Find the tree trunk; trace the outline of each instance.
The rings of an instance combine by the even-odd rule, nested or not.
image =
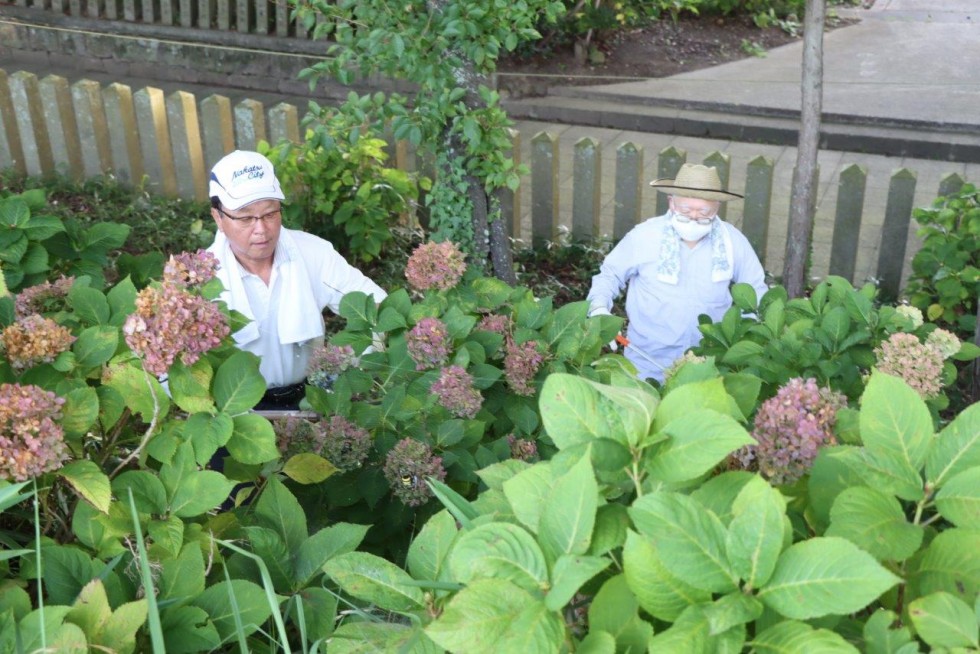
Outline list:
[[[818,174],[817,154],[818,156],[822,105],[823,47],[823,35],[826,0],[807,0],[805,8],[802,83],[801,123],[796,164],[793,176],[788,235],[783,276],[783,283],[790,298],[801,297],[806,289],[806,276],[812,235]]]

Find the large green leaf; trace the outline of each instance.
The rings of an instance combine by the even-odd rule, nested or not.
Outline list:
[[[85,633],[89,646],[98,650],[112,651],[127,654],[136,650],[135,634],[147,619],[147,601],[143,599],[123,604],[112,610],[109,603],[105,588],[101,580],[94,580],[83,588],[72,609],[66,617],[66,621],[79,626]]]
[[[270,616],[272,610],[262,587],[248,580],[237,579],[218,583],[207,588],[191,601],[192,605],[204,610],[210,618],[222,640],[233,638],[238,631],[236,620],[241,623],[243,635],[247,636],[263,625]]]
[[[98,325],[87,328],[82,331],[72,346],[72,351],[75,356],[76,365],[83,370],[100,366],[108,362],[114,354],[118,346],[119,340],[119,332],[117,328]]]
[[[52,604],[72,605],[82,588],[96,576],[102,566],[93,561],[88,555],[79,548],[59,545],[53,545],[41,548],[42,572],[45,590],[48,596],[46,600]]]
[[[859,654],[859,650],[845,640],[838,634],[826,629],[816,629],[805,623],[790,620],[779,623],[758,634],[751,644],[754,652],[761,654],[786,654],[796,652],[805,652],[809,654]]]
[[[209,615],[204,609],[194,606],[171,606],[161,611],[161,624],[164,635],[166,653],[171,654],[181,654],[214,650],[220,646],[221,640],[216,627],[209,619]]]
[[[974,403],[964,410],[940,432],[926,462],[926,478],[935,488],[940,488],[953,476],[969,468],[980,466],[980,403]]]
[[[361,542],[369,529],[369,525],[360,525],[348,523],[336,523],[320,530],[301,543],[295,559],[294,568],[294,577],[299,588],[307,585],[314,575],[322,570],[323,565],[332,557],[355,550]]]
[[[508,523],[496,522],[480,525],[461,534],[450,555],[449,567],[455,581],[466,584],[475,579],[488,578],[506,579],[531,592],[541,589],[548,581],[548,569],[542,550],[533,537],[522,527]]]
[[[700,606],[709,624],[709,633],[713,636],[727,632],[731,629],[755,622],[762,615],[764,607],[753,595],[740,591],[736,591],[721,597],[711,604]]]
[[[935,499],[937,508],[942,516],[959,527],[980,528],[980,466],[976,466],[952,476],[937,494]]]
[[[649,640],[653,633],[653,627],[639,616],[639,603],[630,588],[625,576],[621,574],[608,579],[595,595],[588,608],[588,621],[590,634],[600,630],[613,636],[616,646],[623,651],[645,651]]]
[[[687,606],[710,601],[711,593],[696,587],[677,577],[661,558],[658,550],[651,541],[629,530],[623,552],[624,573],[630,588],[645,611],[659,619],[669,621],[675,620]]]
[[[909,523],[899,502],[894,497],[866,487],[854,487],[843,490],[837,497],[831,511],[831,523],[824,535],[842,537],[854,543],[879,560],[892,561],[904,561],[919,549],[924,533],[920,526]]]
[[[865,654],[901,654],[905,652],[902,648],[913,642],[909,627],[902,624],[894,612],[883,609],[877,609],[867,620],[863,629],[863,634],[866,650]],[[913,649],[908,654],[919,654],[918,645],[912,645]]]
[[[412,578],[400,568],[380,557],[364,552],[349,552],[331,558],[323,567],[324,571],[336,582],[344,592],[390,611],[414,611],[424,607],[424,596],[419,587],[413,584]]]
[[[672,421],[703,409],[711,409],[717,412],[730,415],[734,412],[741,413],[733,399],[726,392],[724,382],[720,377],[709,380],[683,385],[665,396],[658,407],[654,423],[653,431],[658,432],[666,427]]]
[[[178,555],[184,544],[184,523],[182,519],[174,515],[169,515],[163,518],[150,520],[146,530],[151,543],[148,549],[148,556],[153,560],[168,560]]]
[[[444,650],[435,646],[418,625],[409,626],[389,622],[349,621],[338,627],[329,642],[329,654],[378,654],[384,652],[404,652],[412,654],[444,654]]]
[[[274,429],[268,420],[258,414],[242,414],[234,416],[234,429],[231,437],[226,444],[228,450],[234,459],[245,464],[259,464],[274,460],[280,457],[280,452],[277,446]]]
[[[453,597],[436,620],[426,627],[426,632],[435,643],[450,651],[471,654],[497,654],[501,652],[557,652],[564,639],[564,625],[556,613],[548,611],[542,602],[508,581],[496,579],[476,580]]]
[[[911,467],[906,459],[896,452],[879,451],[874,452],[862,447],[840,447],[835,449],[833,457],[837,463],[841,463],[850,468],[853,477],[860,479],[864,484],[875,488],[882,492],[897,496],[902,499],[913,501],[919,501],[924,495],[923,481],[918,470]]]
[[[447,568],[447,556],[459,532],[455,518],[446,509],[428,519],[410,545],[406,560],[406,568],[415,579],[433,581],[441,579],[443,571]]]
[[[626,445],[635,444],[648,433],[657,402],[656,397],[642,390],[605,386],[575,375],[558,373],[548,376],[542,388],[539,404],[543,423],[547,432],[560,450],[601,438],[609,438]]]
[[[552,586],[545,599],[545,605],[549,610],[558,611],[565,607],[579,590],[581,586],[608,567],[612,562],[610,558],[588,556],[570,555],[563,555],[556,561],[552,574]]]
[[[65,402],[62,408],[63,417],[60,422],[67,436],[81,436],[88,432],[97,419],[100,406],[98,396],[95,388],[84,386],[70,391],[64,396]]]
[[[733,570],[751,588],[759,588],[767,582],[773,571],[783,545],[783,536],[786,501],[780,493],[758,476],[743,487],[732,506],[733,517],[728,527],[726,543],[727,555]]]
[[[214,372],[210,364],[206,358],[201,358],[190,367],[186,366],[178,361],[174,363],[169,372],[168,386],[175,404],[187,413],[210,412],[214,411],[214,402],[211,396],[210,387]]]
[[[85,231],[85,249],[83,253],[83,259],[87,257],[91,259],[94,255],[101,254],[122,247],[131,229],[130,225],[108,222],[100,222],[94,224]]]
[[[135,301],[137,294],[137,290],[131,279],[128,276],[119,282],[106,294],[106,298],[109,304],[111,312],[110,321],[112,325],[119,326],[123,325],[127,316],[135,311]]]
[[[324,481],[338,471],[336,467],[325,458],[311,452],[301,452],[290,457],[283,466],[283,473],[292,480],[304,485],[317,484]]]
[[[539,525],[538,539],[545,554],[552,563],[565,554],[584,554],[589,550],[598,504],[598,486],[591,466],[590,455],[582,456],[574,466],[556,480],[545,502]]]
[[[766,586],[759,592],[758,597],[771,608],[786,617],[803,620],[828,615],[843,615],[861,610],[901,580],[883,567],[868,554],[849,541],[833,537],[819,537],[794,544],[781,554],[773,574]]]
[[[978,648],[980,636],[978,632],[978,620],[973,608],[952,594],[944,592],[938,592],[914,600],[908,605],[909,616],[919,636],[929,645],[934,648]]]
[[[226,478],[223,474],[209,470],[201,471],[197,470],[194,460],[193,449],[189,443],[184,443],[178,446],[172,463],[161,466],[159,476],[168,494],[170,512],[174,515],[185,518],[201,515],[219,506],[228,496],[234,486],[234,482]]]
[[[710,644],[710,625],[701,607],[693,606],[685,609],[675,622],[667,629],[655,634],[649,641],[649,652],[683,652],[687,654],[713,654],[713,649]]]
[[[232,355],[219,367],[215,375],[213,393],[215,402],[220,410],[233,416],[252,409],[261,399],[266,390],[266,384],[259,372],[259,359],[253,354],[242,351]]]
[[[717,517],[690,497],[676,493],[661,491],[645,495],[637,500],[630,509],[629,513],[639,532],[654,542],[660,558],[669,570],[689,584],[701,589],[714,592],[729,592],[737,587],[738,577],[733,571],[727,558],[726,547],[726,530]]]
[[[338,310],[339,315],[347,320],[347,329],[353,331],[365,330],[373,327],[377,317],[377,306],[373,297],[359,291],[346,293],[341,300]]]
[[[60,232],[65,232],[64,224],[61,219],[55,216],[47,215],[33,215],[23,226],[24,231],[30,240],[37,241],[43,241]]]
[[[58,471],[58,475],[65,479],[75,491],[96,508],[104,513],[108,513],[111,496],[111,491],[109,478],[98,466],[94,461],[82,459],[67,464]]]
[[[306,516],[301,506],[296,498],[277,477],[271,476],[266,484],[258,500],[255,504],[255,516],[257,524],[270,528],[281,536],[291,554],[298,553],[301,545],[308,539],[308,530]]]
[[[156,378],[137,367],[126,365],[110,366],[108,385],[118,392],[132,412],[140,414],[145,422],[152,422],[155,415],[164,416],[169,412],[170,402],[168,395]]]
[[[539,463],[509,479],[503,483],[503,490],[513,510],[514,514],[521,522],[535,533],[539,532],[539,525],[545,503],[550,494],[554,481],[551,466],[547,463]]]
[[[184,546],[176,558],[160,561],[160,574],[158,580],[159,600],[167,599],[182,603],[190,601],[204,591],[206,578],[205,564],[200,544],[194,542]]]
[[[731,453],[741,447],[756,442],[743,426],[727,415],[705,408],[673,420],[662,430],[669,438],[662,444],[646,468],[652,479],[677,483],[692,480],[711,470]]]
[[[78,284],[74,284],[69,291],[67,299],[75,314],[82,323],[88,325],[105,325],[109,323],[110,311],[109,304],[104,294],[96,289]]]
[[[939,533],[926,548],[920,557],[916,557],[908,579],[911,598],[920,597],[939,591],[944,591],[954,594],[967,603],[973,603],[980,592],[980,531],[960,528],[952,528]]]
[[[862,396],[859,425],[862,441],[869,452],[879,459],[884,459],[879,455],[884,454],[888,460],[900,461],[904,467],[919,472],[924,465],[934,438],[931,414],[920,396],[903,381],[893,376],[873,372]]]
[[[137,510],[142,513],[161,515],[167,511],[167,494],[161,479],[154,473],[147,470],[132,470],[124,472],[111,481],[112,491],[119,497],[128,498],[128,491],[131,491]]]
[[[220,413],[215,415],[205,411],[194,414],[188,417],[181,429],[182,438],[191,443],[194,451],[195,461],[201,466],[207,465],[219,448],[227,444],[234,432],[234,420],[226,414]]]

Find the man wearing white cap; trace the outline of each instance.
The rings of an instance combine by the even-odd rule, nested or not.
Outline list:
[[[294,408],[304,393],[304,383],[311,352],[324,336],[323,309],[328,307],[336,313],[344,294],[361,290],[379,302],[387,295],[380,287],[347,262],[328,241],[314,235],[282,227],[281,201],[285,199],[271,162],[261,154],[249,151],[234,151],[218,161],[211,171],[209,189],[211,211],[217,230],[214,242],[208,249],[219,261],[218,277],[226,288],[220,299],[253,321],[232,335],[238,346],[261,357],[260,371],[269,389],[259,408]]]
[[[743,196],[723,190],[716,168],[684,163],[675,179],[655,179],[650,185],[669,195],[669,210],[667,214],[646,220],[630,230],[605,258],[589,292],[590,316],[610,313],[614,301],[627,285],[626,312],[629,323],[624,354],[636,366],[640,379],[653,378],[662,382],[665,369],[691,347],[699,343],[698,316],[705,313],[717,322],[732,304],[730,286],[743,281],[754,287],[759,299],[766,291],[764,269],[747,239],[738,229],[718,217],[719,203]]]

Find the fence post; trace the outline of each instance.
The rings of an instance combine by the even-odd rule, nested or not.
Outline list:
[[[207,170],[211,169],[218,160],[235,149],[233,124],[231,104],[227,97],[218,95],[210,95],[201,102],[201,115],[203,142],[203,149]]]
[[[137,18],[137,4],[136,0],[123,0],[123,20],[131,22],[135,22]]]
[[[206,176],[203,160],[203,152],[195,98],[190,92],[176,91],[166,98],[166,110],[170,131],[178,194],[182,197],[203,200],[207,197]]]
[[[9,77],[11,97],[16,122],[24,157],[24,170],[28,175],[37,176],[51,172],[54,166],[48,130],[44,123],[43,106],[38,87],[37,77],[33,73],[18,71]]]
[[[162,89],[146,87],[133,94],[133,99],[137,123],[144,170],[151,183],[157,186],[165,196],[176,196],[177,188],[172,151],[167,123],[165,100]]]
[[[213,7],[213,0],[197,0],[197,25],[199,28],[208,30],[212,29]]]
[[[631,142],[625,142],[617,148],[614,200],[613,238],[616,242],[621,238],[640,221],[641,213],[643,186],[643,150]]]
[[[657,179],[673,179],[682,165],[686,162],[687,156],[686,151],[671,146],[662,150],[659,155],[658,160]],[[656,209],[657,215],[664,215],[668,210],[668,194],[657,192]]]
[[[217,16],[217,26],[219,30],[226,31],[230,30],[231,22],[231,0],[217,0],[217,8],[216,12]]]
[[[7,73],[0,68],[0,169],[12,168],[21,175],[26,172],[23,149],[17,125]]]
[[[130,87],[117,83],[113,83],[103,90],[103,99],[109,133],[109,144],[113,169],[116,176],[125,183],[136,184],[142,180],[144,173],[140,148],[139,136],[132,93]]]
[[[584,137],[575,144],[573,156],[573,180],[572,236],[575,241],[588,241],[598,236],[600,232],[601,170],[601,148],[599,142],[589,137]]]
[[[287,37],[289,34],[289,4],[282,0],[275,2],[275,17],[276,35],[282,37]],[[297,28],[297,38],[299,35],[299,28]]]
[[[276,105],[270,109],[268,118],[270,142],[275,144],[282,140],[287,140],[295,144],[301,143],[299,128],[298,111],[296,106],[284,102]]]
[[[540,132],[531,139],[531,192],[532,200],[531,215],[532,247],[536,248],[545,246],[547,242],[554,240],[557,234],[558,216],[558,178],[559,170],[558,139],[550,133]]]
[[[249,0],[236,0],[235,5],[235,29],[240,33],[248,33],[250,30],[250,6],[251,4]]]
[[[913,171],[904,168],[897,171],[892,175],[881,233],[881,237],[876,275],[883,299],[894,300],[899,294],[909,230],[911,225],[915,190],[917,178]]]
[[[174,17],[173,4],[174,0],[159,0],[160,5],[160,23],[167,26],[174,25]]]
[[[507,187],[503,187],[497,190],[496,195],[500,206],[501,218],[504,222],[504,228],[507,235],[514,240],[520,238],[521,230],[520,197],[520,193]],[[513,160],[515,169],[520,165],[520,131],[508,128],[511,144],[508,154]]]
[[[238,149],[247,150],[256,150],[258,141],[267,140],[264,112],[262,103],[249,99],[245,99],[235,106],[234,111],[236,131],[236,141]]]
[[[151,24],[157,21],[157,17],[154,5],[156,0],[138,0],[140,7],[140,18],[142,22]]]
[[[254,28],[250,33],[265,35],[269,33],[269,21],[268,0],[254,0],[253,7],[254,7],[255,23]]]
[[[39,92],[44,108],[44,118],[51,144],[52,158],[55,168],[75,179],[80,179],[83,175],[81,156],[81,148],[76,120],[71,98],[71,92],[66,79],[55,75],[48,75],[39,82]]]
[[[743,220],[742,231],[757,254],[761,263],[765,266],[771,210],[772,189],[774,168],[774,160],[760,155],[751,160],[747,166],[746,174],[745,197],[743,204]]]
[[[731,156],[718,151],[714,151],[707,156],[703,161],[704,165],[716,168],[721,182],[722,188],[730,190],[730,178]],[[721,202],[717,213],[722,220],[726,219],[728,206],[727,202]]]
[[[866,168],[852,163],[842,171],[839,178],[837,204],[832,241],[829,274],[841,276],[853,283],[858,247],[867,175]]]
[[[92,80],[80,80],[71,86],[72,104],[77,119],[82,171],[85,177],[92,177],[102,175],[111,168],[111,156],[109,144],[108,126],[99,83]]]
[[[965,183],[964,178],[957,173],[952,173],[943,177],[940,182],[938,190],[937,197],[944,197],[954,195],[959,192],[959,191]]]

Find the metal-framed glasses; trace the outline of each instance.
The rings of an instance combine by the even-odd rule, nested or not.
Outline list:
[[[695,209],[685,206],[675,205],[673,209],[675,214],[681,222],[694,222],[700,225],[709,225],[712,221],[717,213],[717,209],[711,209],[707,208],[701,209]]]
[[[219,207],[217,211],[230,220],[235,224],[243,228],[252,228],[260,219],[264,225],[273,224],[281,220],[282,216],[281,208],[267,213],[260,216],[249,215],[243,216],[234,216],[229,214]]]

